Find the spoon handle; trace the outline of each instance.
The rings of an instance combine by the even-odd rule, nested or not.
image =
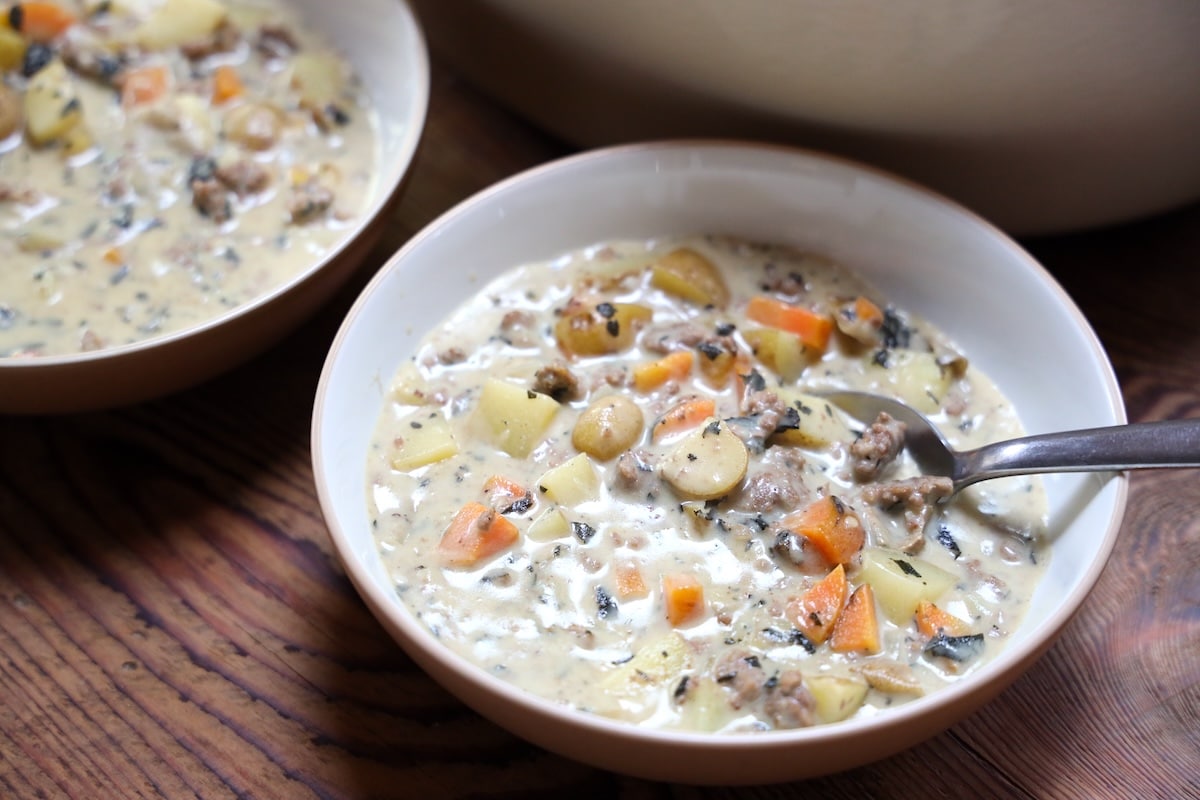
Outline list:
[[[1018,474],[1141,469],[1176,467],[1200,467],[1200,418],[1142,423],[1036,435],[988,445],[960,454],[953,478],[959,487],[987,479]]]

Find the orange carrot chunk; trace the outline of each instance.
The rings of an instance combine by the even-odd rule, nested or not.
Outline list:
[[[691,371],[694,360],[693,352],[688,351],[676,351],[668,354],[659,359],[641,364],[635,367],[632,375],[634,386],[639,392],[648,392],[660,387],[670,381],[680,382],[686,379]]]
[[[230,65],[222,65],[217,67],[213,74],[212,102],[219,105],[242,95],[245,89],[236,68]]]
[[[7,16],[12,27],[26,39],[33,42],[48,43],[56,38],[77,21],[76,15],[66,8],[55,3],[36,0],[17,3],[8,9]]]
[[[674,573],[663,576],[662,581],[666,616],[671,625],[678,626],[698,617],[703,607],[704,597],[703,586],[695,576],[689,573]]]
[[[854,311],[855,315],[858,319],[873,325],[877,325],[882,323],[884,318],[883,312],[878,305],[865,296],[859,295],[854,302]]]
[[[918,630],[925,638],[933,638],[940,633],[949,636],[959,636],[966,635],[969,631],[966,622],[932,603],[924,600],[918,604],[914,617]]]
[[[830,636],[846,602],[848,585],[843,565],[838,564],[824,577],[806,590],[803,595],[789,603],[786,613],[795,626],[814,644],[820,644]]]
[[[636,564],[631,562],[618,563],[614,568],[617,597],[623,600],[644,597],[648,594],[648,588],[645,583],[642,573]]]
[[[522,512],[528,509],[533,503],[533,495],[531,491],[520,483],[502,475],[492,475],[484,482],[483,491],[490,499],[492,508],[500,509],[505,513],[512,511]],[[514,504],[519,504],[524,507],[514,508]]]
[[[170,77],[169,69],[164,65],[151,65],[130,70],[124,75],[121,85],[121,103],[126,108],[156,101],[166,93]]]
[[[443,534],[437,549],[447,563],[453,566],[471,566],[508,548],[518,540],[519,532],[515,524],[495,511],[477,502],[468,502],[456,514]]]
[[[712,398],[691,397],[681,401],[666,411],[655,423],[651,432],[651,439],[656,442],[663,438],[694,428],[715,415],[715,402]]]
[[[789,515],[780,522],[781,526],[803,537],[831,564],[848,564],[862,548],[865,542],[865,531],[858,517],[835,496],[828,495],[815,501],[799,511]]]
[[[863,584],[854,590],[833,628],[830,644],[832,650],[841,653],[859,652],[869,654],[877,653],[880,649],[878,620],[873,590],[869,584]]]
[[[746,309],[746,317],[767,326],[791,332],[799,336],[804,344],[820,352],[825,351],[835,325],[832,317],[764,295],[757,295],[748,301]]]
[[[483,491],[488,495],[499,494],[515,497],[520,497],[525,495],[529,490],[520,483],[505,476],[497,474],[489,477],[485,482],[483,486]]]

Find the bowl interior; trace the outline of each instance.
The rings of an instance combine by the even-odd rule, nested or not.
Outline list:
[[[1120,392],[1108,360],[1086,320],[1053,279],[1019,247],[981,219],[920,188],[855,164],[790,149],[732,143],[667,142],[595,151],[532,170],[469,199],[410,241],[376,276],[350,312],[332,348],[319,386],[313,428],[315,470],[321,502],[336,544],[359,591],[392,632],[423,664],[452,672],[464,693],[477,689],[560,721],[564,712],[536,699],[518,697],[499,682],[448,656],[395,599],[371,537],[366,505],[365,470],[367,446],[392,375],[428,329],[492,276],[512,266],[610,239],[711,232],[808,247],[838,259],[863,275],[899,306],[921,314],[952,336],[1015,404],[1030,433],[1124,422]],[[1120,478],[1076,474],[1046,479],[1055,544],[1051,564],[1024,625],[999,657],[957,685],[869,721],[842,723],[836,737],[871,728],[935,714],[943,728],[970,709],[965,701],[981,686],[1007,682],[1047,646],[1093,585],[1114,541],[1124,506],[1125,482]],[[626,736],[652,742],[670,738],[585,719],[577,723],[604,736]],[[811,729],[766,736],[801,743],[832,734]],[[799,764],[777,778],[806,775]],[[665,766],[653,773],[660,777],[678,777]],[[711,777],[718,782],[730,777],[714,767]]]
[[[140,401],[200,382],[265,349],[314,310],[350,274],[367,249],[369,235],[378,233],[382,214],[399,189],[415,155],[424,126],[429,96],[429,61],[423,33],[408,3],[389,0],[353,0],[349,14],[345,6],[314,0],[288,0],[302,20],[348,59],[362,80],[378,115],[377,171],[359,222],[336,246],[305,269],[253,300],[185,330],[135,343],[72,355],[0,360],[0,413],[72,412]]]
[[[323,0],[289,0],[308,25],[321,32],[353,65],[367,87],[380,119],[380,152],[377,188],[367,216],[374,212],[407,171],[424,123],[429,93],[428,55],[419,22],[407,3],[390,0],[354,0],[347,4],[328,3]]]

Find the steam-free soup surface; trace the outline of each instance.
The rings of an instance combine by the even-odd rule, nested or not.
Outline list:
[[[700,235],[683,239],[605,243],[544,263],[525,265],[495,280],[429,334],[392,384],[367,464],[371,524],[399,598],[436,638],[489,673],[561,704],[646,726],[726,732],[793,728],[876,714],[950,684],[1000,652],[1020,621],[1045,563],[1038,539],[1046,510],[1039,482],[1023,478],[982,483],[946,504],[947,481],[919,475],[902,449],[904,429],[891,419],[854,420],[818,396],[821,389],[852,386],[902,397],[933,416],[955,444],[966,448],[1021,432],[1016,412],[950,339],[881,296],[837,263],[787,248]]]

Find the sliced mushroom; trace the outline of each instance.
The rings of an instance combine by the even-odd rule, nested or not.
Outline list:
[[[644,417],[638,405],[624,395],[611,395],[593,402],[580,416],[572,433],[572,442],[576,448],[603,461],[613,458],[637,442],[644,430]]]
[[[284,122],[284,115],[278,108],[264,103],[246,103],[230,109],[225,119],[224,132],[228,138],[252,150],[259,151],[269,149],[275,145],[281,133]]]
[[[682,439],[673,451],[666,456],[660,467],[660,474],[680,495],[691,499],[717,499],[727,494],[739,485],[747,471],[749,456],[746,446],[724,421],[712,418]]]

